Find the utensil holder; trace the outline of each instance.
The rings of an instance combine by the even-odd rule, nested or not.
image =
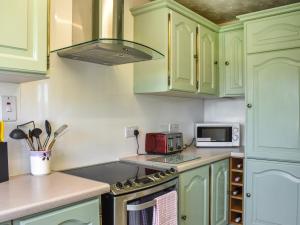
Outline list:
[[[8,181],[9,179],[8,162],[8,158],[7,143],[5,142],[0,142],[0,183],[3,182]]]
[[[51,173],[51,151],[31,151],[30,154],[30,158],[31,174],[35,176],[37,176],[46,175]]]

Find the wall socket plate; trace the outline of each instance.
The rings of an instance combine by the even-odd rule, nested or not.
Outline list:
[[[17,119],[17,100],[16,96],[0,96],[0,120],[8,121],[8,122],[12,121],[16,121]]]
[[[125,127],[125,138],[128,138],[135,137],[134,132],[134,130],[138,130],[140,128],[137,126],[132,126],[128,127]]]
[[[177,123],[169,123],[168,128],[169,132],[179,132],[180,130],[180,125]]]

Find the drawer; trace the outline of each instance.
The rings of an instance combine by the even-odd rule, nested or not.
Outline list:
[[[246,27],[247,53],[252,53],[261,52],[291,48],[300,47],[300,11],[290,13],[256,20],[247,22],[245,26]]]
[[[82,203],[61,209],[47,213],[42,214],[28,218],[13,221],[13,225],[100,225],[99,216],[99,199],[94,200]]]

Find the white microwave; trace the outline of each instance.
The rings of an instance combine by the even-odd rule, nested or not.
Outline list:
[[[195,141],[196,147],[236,147],[240,146],[240,124],[238,123],[196,123],[195,126]]]

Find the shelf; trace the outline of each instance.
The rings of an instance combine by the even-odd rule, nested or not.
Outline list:
[[[231,185],[242,187],[243,187],[243,184],[241,183],[236,183],[232,182]]]
[[[235,209],[231,208],[233,209],[230,209],[230,211],[240,213],[242,214],[243,212],[243,210]]]
[[[243,170],[237,169],[231,169],[232,173],[233,172],[243,173]]]
[[[243,199],[242,195],[239,195],[235,196],[231,195],[231,198],[236,199],[243,200]]]

